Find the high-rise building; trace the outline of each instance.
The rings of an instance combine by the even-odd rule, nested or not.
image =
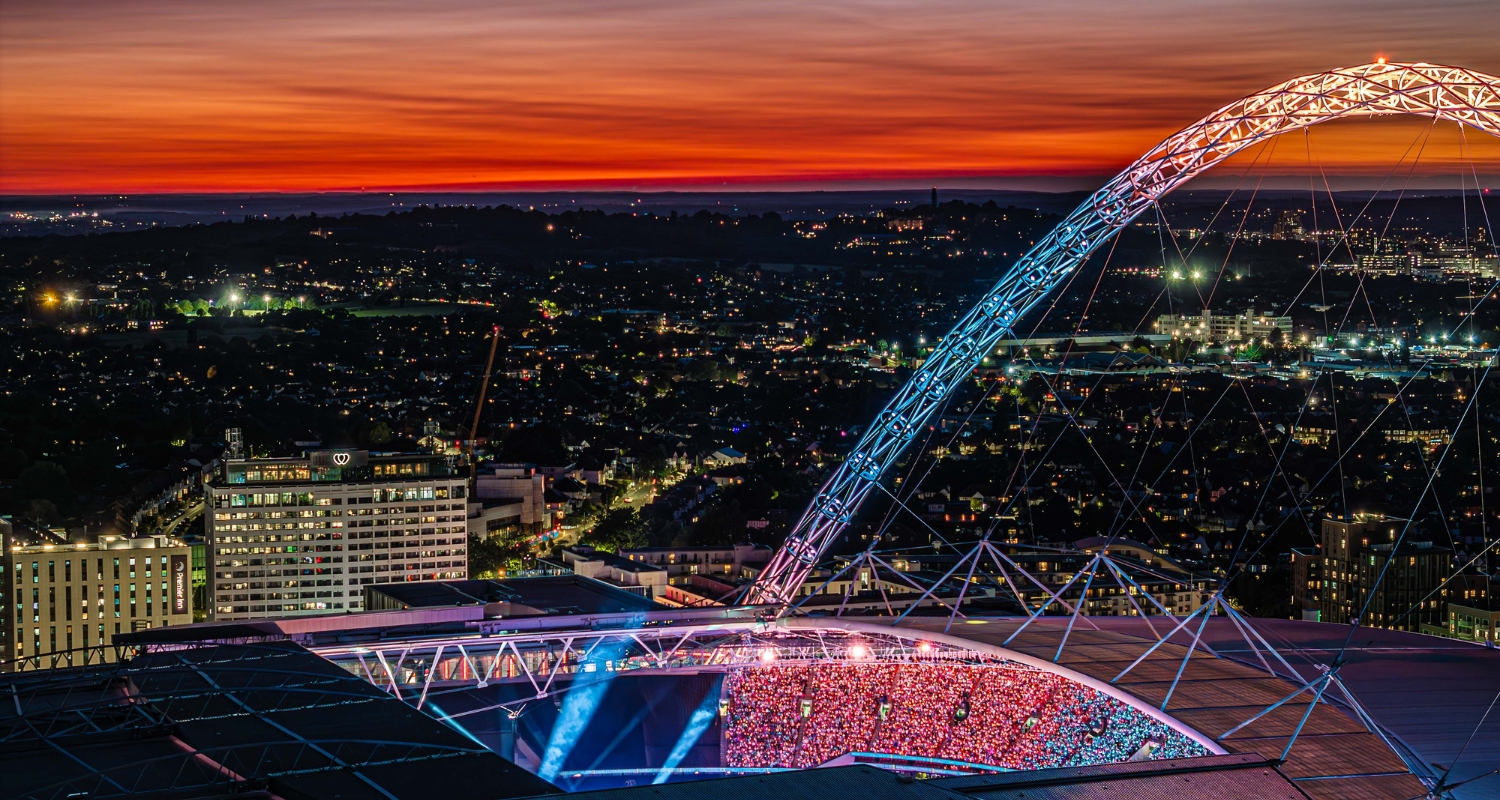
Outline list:
[[[462,579],[467,577],[466,482],[451,457],[424,455],[373,456],[362,450],[316,450],[300,458],[225,459],[220,475],[206,487],[209,618],[220,620],[317,614],[362,609],[362,585],[401,582]]]
[[[1422,624],[1446,626],[1446,592],[1441,588],[1452,573],[1452,549],[1411,538],[1411,532],[1396,546],[1404,521],[1387,520],[1381,515],[1359,514],[1349,517],[1323,519],[1321,528],[1322,580],[1319,609],[1322,622],[1348,624],[1368,606],[1362,625],[1420,632]]]
[[[3,537],[4,554],[0,559],[0,589],[8,612],[0,616],[0,638],[7,643],[0,655],[0,669],[9,670],[74,666],[113,660],[112,643],[116,634],[172,625],[185,625],[193,622],[189,546],[164,536],[133,538],[103,535],[94,541],[68,544],[22,544],[8,534]]]

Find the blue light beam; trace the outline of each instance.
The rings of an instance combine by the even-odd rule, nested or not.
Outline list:
[[[690,718],[685,728],[665,762],[653,780],[653,785],[665,783],[671,774],[686,757],[691,749],[710,725],[717,714],[721,679],[714,686]]]
[[[558,720],[551,731],[540,768],[536,775],[552,783],[597,711],[610,685],[618,674],[613,668],[625,653],[630,639],[599,643],[584,662],[564,700]]]

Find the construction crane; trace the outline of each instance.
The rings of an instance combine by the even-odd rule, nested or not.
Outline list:
[[[477,463],[475,453],[477,434],[486,398],[487,390],[491,375],[500,335],[502,328],[498,325],[494,325],[491,332],[491,344],[484,374],[482,380],[470,433],[467,442],[467,453],[470,470],[469,482],[471,492],[475,491],[474,483],[477,470]]]

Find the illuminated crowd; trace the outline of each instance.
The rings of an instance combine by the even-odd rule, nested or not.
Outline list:
[[[1010,769],[1033,769],[1207,754],[1200,745],[1144,713],[1098,691],[1053,674],[1019,665],[864,664],[827,663],[812,665],[779,665],[750,668],[732,673],[725,688],[724,765],[810,768],[852,751],[955,760]]]

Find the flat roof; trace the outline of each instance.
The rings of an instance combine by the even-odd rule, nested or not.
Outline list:
[[[480,580],[421,582],[373,585],[366,588],[413,608],[433,608],[506,602],[549,614],[600,613],[658,610],[661,606],[644,597],[583,576],[567,575]],[[518,609],[514,616],[526,616],[536,612]]]

